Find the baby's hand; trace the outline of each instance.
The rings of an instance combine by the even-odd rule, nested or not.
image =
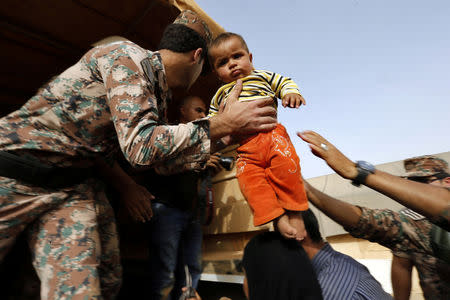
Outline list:
[[[285,95],[282,100],[282,103],[283,107],[287,107],[288,106],[291,108],[299,108],[301,104],[302,105],[306,105],[306,101],[305,100],[301,95],[295,93],[292,93]]]

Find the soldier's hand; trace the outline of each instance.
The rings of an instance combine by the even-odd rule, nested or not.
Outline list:
[[[121,199],[129,214],[133,220],[143,222],[150,220],[153,215],[151,206],[151,202],[155,197],[144,187],[138,184],[133,184],[122,187],[121,195]]]
[[[332,144],[324,138],[317,133],[313,131],[305,131],[297,134],[303,140],[308,143],[311,150],[314,155],[325,160],[328,165],[337,173],[343,177],[347,179],[351,179],[355,178],[357,174],[357,170],[355,164],[341,152]]]
[[[219,114],[221,114],[228,120],[226,123],[232,126],[232,134],[249,134],[264,131],[268,131],[274,129],[277,123],[276,116],[276,110],[272,105],[274,100],[269,97],[262,99],[246,102],[238,101],[239,95],[242,89],[242,81],[238,80],[234,88],[228,97],[227,100],[226,106],[219,109]]]

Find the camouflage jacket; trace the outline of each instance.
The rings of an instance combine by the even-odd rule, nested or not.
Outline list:
[[[0,119],[0,150],[10,150],[30,153],[42,160],[58,165],[72,165],[76,161],[94,156],[107,156],[120,148],[132,166],[155,166],[163,175],[201,168],[209,155],[209,124],[207,120],[173,126],[167,124],[167,109],[171,99],[171,93],[167,84],[164,67],[159,53],[146,50],[131,42],[118,42],[96,47],[87,52],[77,63],[53,79],[45,86],[20,109]]]
[[[450,293],[450,265],[439,259],[435,256],[432,249],[430,236],[432,224],[427,219],[416,221],[409,217],[386,209],[370,209],[361,207],[362,215],[357,225],[351,228],[345,228],[352,236],[369,240],[380,244],[392,250],[395,255],[407,258],[412,261],[418,272],[421,286],[426,299],[449,299]]]

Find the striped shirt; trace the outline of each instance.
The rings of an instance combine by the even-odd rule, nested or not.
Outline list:
[[[381,285],[370,273],[366,267],[349,256],[336,251],[327,243],[324,247],[316,254],[312,260],[312,264],[322,289],[323,299],[328,300],[372,299],[373,300],[393,299],[390,295],[383,290]]]
[[[243,88],[239,98],[240,101],[248,101],[268,97],[277,98],[281,99],[286,95],[291,93],[300,94],[298,87],[292,79],[273,72],[261,70],[253,70],[251,74],[242,79],[243,84]],[[236,81],[224,85],[217,91],[210,104],[209,116],[217,115],[220,106],[222,102],[226,103],[226,100],[236,83]],[[276,108],[278,102],[274,101],[274,107]]]

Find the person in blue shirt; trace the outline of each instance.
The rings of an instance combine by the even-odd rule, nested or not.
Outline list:
[[[392,296],[385,292],[380,284],[370,273],[366,267],[349,256],[334,250],[331,245],[324,241],[321,235],[318,222],[316,216],[309,208],[307,211],[302,212],[307,234],[305,238],[301,243],[304,249],[311,260],[313,267],[322,290],[323,300],[334,300],[369,299],[374,300],[393,299]]]

